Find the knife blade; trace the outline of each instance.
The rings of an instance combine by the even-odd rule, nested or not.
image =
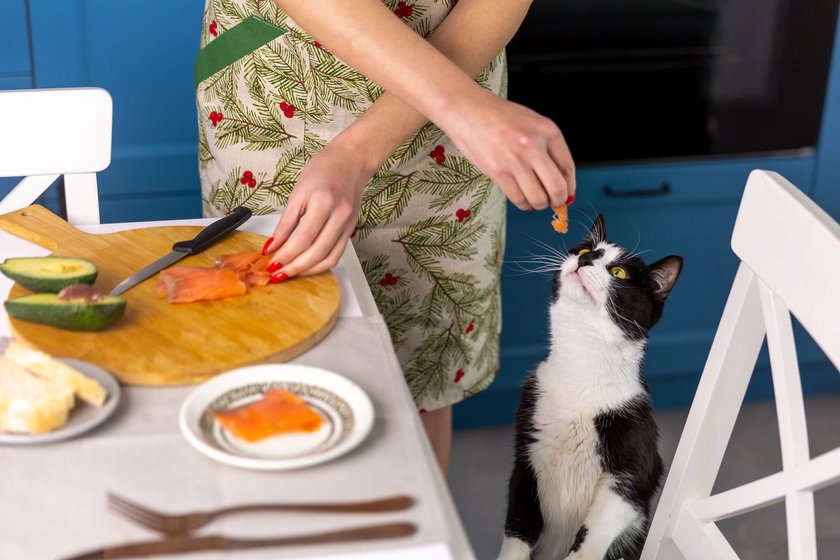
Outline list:
[[[202,536],[184,536],[155,541],[142,542],[103,548],[67,558],[66,560],[91,560],[142,557],[163,554],[175,554],[213,550],[252,549],[256,548],[335,543],[368,540],[398,538],[413,535],[418,529],[413,523],[397,522],[307,535],[272,538],[236,539],[218,535]]]
[[[237,207],[228,215],[210,224],[203,229],[192,240],[176,242],[173,246],[171,252],[149,264],[116,285],[109,294],[114,296],[119,295],[160,271],[170,266],[184,257],[199,253],[247,221],[252,215],[251,210],[245,207]]]

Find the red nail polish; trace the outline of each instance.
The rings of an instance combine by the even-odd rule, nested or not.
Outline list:
[[[565,204],[567,206],[571,205],[574,201],[575,199],[575,195],[573,194],[571,195],[569,195],[567,199]]]
[[[262,250],[262,255],[266,255],[269,246],[273,243],[274,239],[275,238],[271,237],[265,242],[263,249]]]
[[[267,270],[269,273],[273,273],[282,268],[283,264],[280,262],[272,262],[267,266]]]
[[[282,272],[277,273],[271,276],[270,281],[272,283],[279,283],[287,279],[287,274]]]

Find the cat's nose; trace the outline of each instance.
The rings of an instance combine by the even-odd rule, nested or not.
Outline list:
[[[582,255],[578,256],[578,268],[586,266],[593,266],[593,255],[590,251],[590,253],[586,253]]]

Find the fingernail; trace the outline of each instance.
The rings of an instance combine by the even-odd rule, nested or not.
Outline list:
[[[576,195],[572,194],[568,196],[568,197],[565,204],[567,206],[571,205],[574,201],[575,200],[575,196]]]
[[[278,272],[280,273],[274,274],[271,276],[270,281],[272,283],[279,283],[287,279],[287,274],[282,272]]]
[[[266,255],[267,252],[270,245],[273,243],[274,239],[275,238],[271,237],[266,241],[262,250],[262,255]]]
[[[283,264],[280,262],[272,262],[267,266],[267,270],[269,273],[273,273],[282,268]]]

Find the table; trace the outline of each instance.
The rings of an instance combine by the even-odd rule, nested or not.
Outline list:
[[[371,435],[356,449],[335,461],[302,470],[268,473],[249,471],[217,463],[196,452],[180,435],[177,422],[178,408],[192,387],[126,387],[118,411],[103,426],[76,439],[41,446],[0,446],[0,558],[51,559],[65,557],[108,545],[155,539],[156,534],[106,512],[106,492],[111,490],[155,508],[177,512],[251,502],[360,500],[405,493],[417,498],[417,504],[405,512],[370,514],[304,514],[282,513],[244,514],[223,518],[200,530],[200,534],[221,534],[238,537],[296,535],[391,521],[412,521],[420,528],[414,536],[398,540],[187,555],[200,560],[239,558],[244,560],[298,558],[341,560],[381,559],[396,560],[474,559],[444,479],[440,475],[404,381],[384,321],[378,313],[353,248],[349,246],[335,271],[341,284],[342,302],[337,324],[322,342],[292,361],[336,371],[356,382],[370,395],[377,415]],[[46,255],[48,251],[0,230],[0,258]],[[210,219],[87,226],[80,229],[94,234],[130,228],[164,225],[205,225]],[[270,236],[277,216],[252,217],[241,229]],[[6,312],[0,308],[0,335],[10,335]],[[12,283],[4,277],[0,281],[0,292],[5,300]]]

